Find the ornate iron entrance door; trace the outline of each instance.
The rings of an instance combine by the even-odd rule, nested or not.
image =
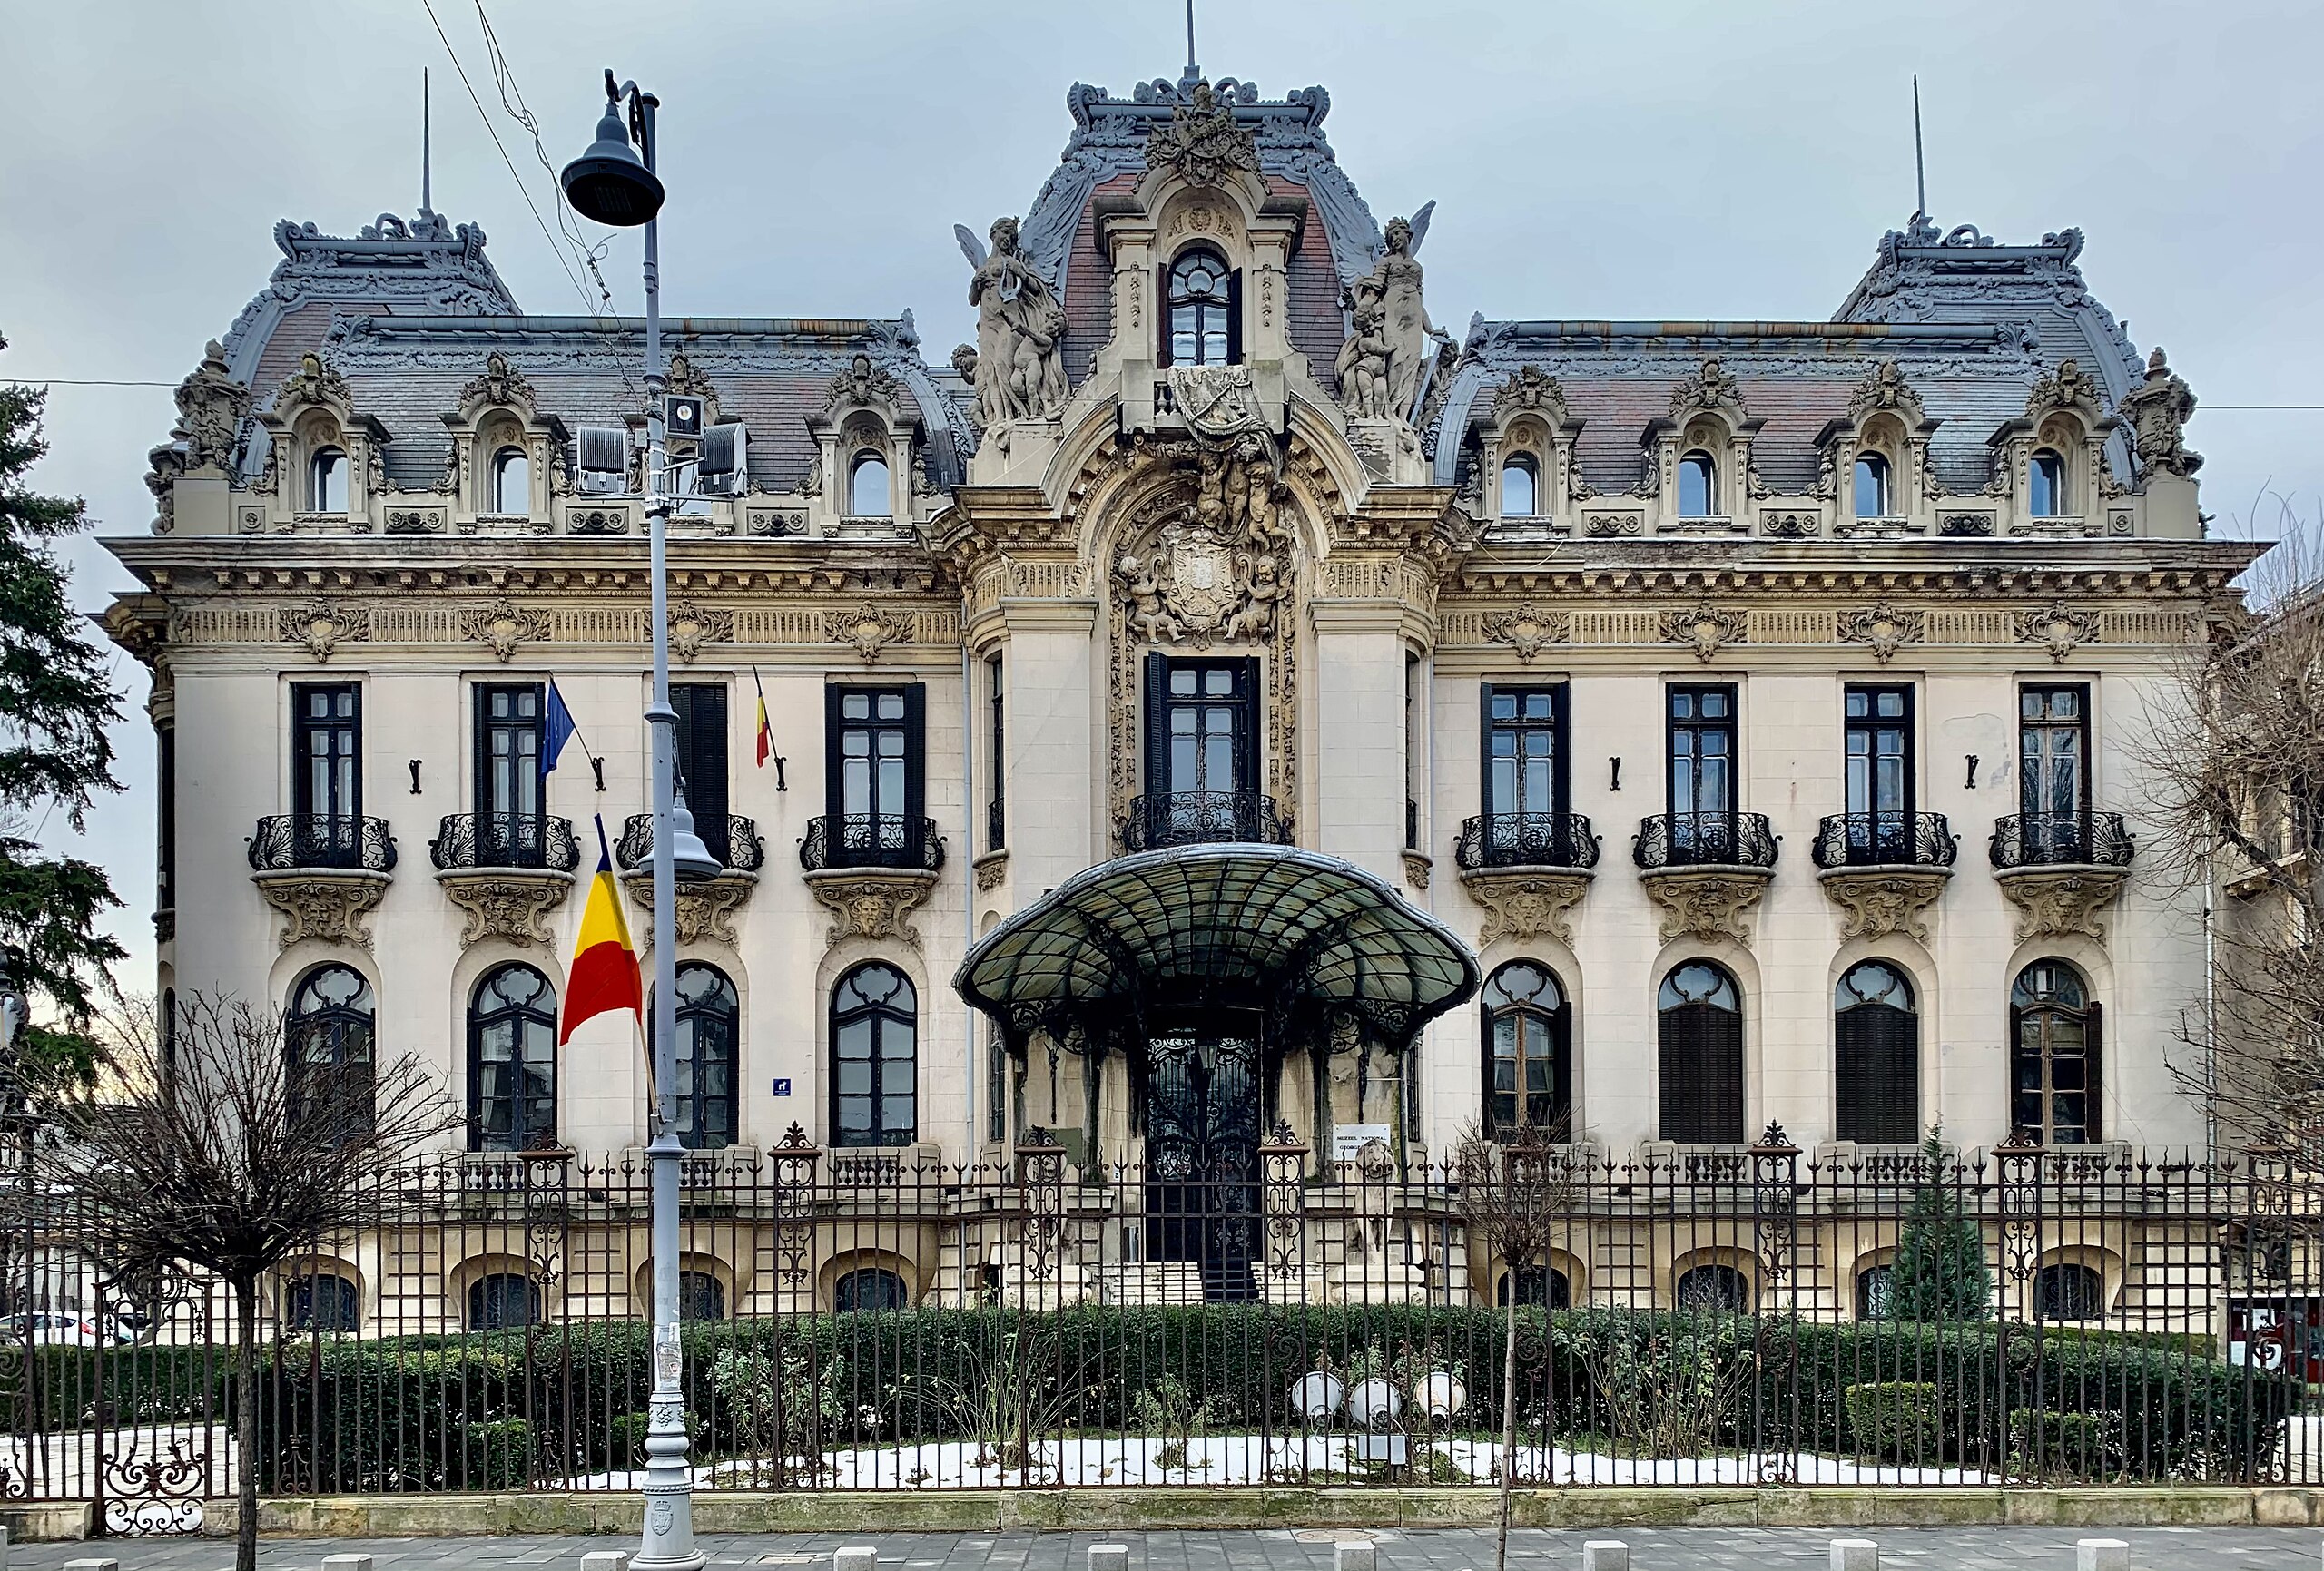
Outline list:
[[[1153,1038],[1149,1044],[1146,1109],[1146,1243],[1148,1261],[1199,1264],[1206,1300],[1232,1301],[1255,1296],[1252,1263],[1256,1254],[1260,1102],[1260,1048],[1254,1040],[1185,1034]]]

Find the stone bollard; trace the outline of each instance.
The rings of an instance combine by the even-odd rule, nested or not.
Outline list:
[[[581,1560],[581,1571],[625,1571],[630,1556],[627,1551],[596,1551],[584,1554]]]
[[[1583,1552],[1583,1571],[1630,1571],[1630,1564],[1628,1546],[1620,1541],[1590,1541],[1585,1543]]]
[[[322,1560],[322,1571],[373,1571],[372,1556],[366,1555],[348,1553],[326,1556]]]
[[[1873,1541],[1861,1539],[1833,1539],[1830,1546],[1830,1571],[1879,1571],[1879,1556],[1877,1546]]]
[[[876,1571],[877,1560],[877,1549],[871,1546],[840,1547],[833,1552],[834,1571]]]
[[[1088,1571],[1128,1571],[1128,1546],[1122,1544],[1092,1544],[1088,1552]]]
[[[2129,1571],[2128,1546],[2124,1540],[2092,1538],[2079,1540],[2077,1544],[2077,1571]]]
[[[1334,1571],[1377,1571],[1377,1546],[1372,1540],[1359,1541],[1342,1541],[1335,1544],[1334,1554]]]

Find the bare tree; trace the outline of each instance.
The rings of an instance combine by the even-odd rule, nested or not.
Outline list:
[[[85,1218],[90,1252],[122,1271],[158,1272],[182,1262],[213,1272],[231,1289],[237,1320],[235,1442],[240,1459],[237,1571],[255,1571],[257,1537],[259,1286],[266,1274],[332,1235],[353,1231],[364,1222],[381,1177],[417,1148],[458,1124],[453,1106],[416,1057],[370,1062],[368,1047],[319,1065],[277,1016],[202,994],[180,997],[174,1017],[153,1032],[123,1031],[110,1044],[110,1073],[94,1085],[70,1085],[52,1094],[45,1110],[62,1138],[39,1144],[34,1161],[44,1187]]]
[[[2318,861],[2324,854],[2324,563],[2289,529],[2288,537],[2246,576],[2245,592],[2260,614],[2215,617],[2211,639],[2182,661],[2177,675],[2148,707],[2150,811],[2161,827],[2160,859],[2212,904],[2205,995],[2187,1006],[2179,1034],[2186,1049],[2171,1066],[2182,1088],[2204,1102],[2218,1136],[2237,1146],[2287,1144],[2314,1171],[2324,1144],[2324,885]]]
[[[1570,1208],[1571,1183],[1569,1167],[1552,1142],[1554,1133],[1527,1122],[1499,1144],[1472,1122],[1455,1141],[1452,1160],[1472,1259],[1480,1250],[1504,1268],[1504,1340],[1502,1389],[1502,1433],[1496,1571],[1505,1571],[1516,1455],[1517,1348],[1521,1275],[1529,1267],[1547,1268],[1547,1254]]]

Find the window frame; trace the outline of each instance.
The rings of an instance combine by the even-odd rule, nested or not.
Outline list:
[[[1542,516],[1541,506],[1541,463],[1530,450],[1520,450],[1506,455],[1501,462],[1497,516],[1509,520],[1534,520]],[[1509,476],[1513,469],[1526,476],[1529,505],[1523,511],[1512,511],[1509,505]]]
[[[855,1265],[835,1276],[832,1285],[833,1313],[885,1312],[911,1307],[911,1285],[900,1272],[888,1266],[874,1264]],[[882,1301],[891,1297],[895,1301],[867,1304],[860,1301],[861,1288],[855,1285],[864,1279],[894,1283],[892,1290],[883,1285],[879,1291]]]
[[[910,851],[910,864],[917,867],[925,810],[925,684],[833,682],[825,687],[825,807],[833,865],[877,865]],[[902,784],[901,813],[891,815],[879,811],[879,735],[891,730],[900,732]],[[847,738],[857,733],[871,736],[866,753],[867,814],[851,815],[846,802]],[[860,720],[845,714],[849,697],[865,697],[868,714]],[[883,696],[900,699],[901,716],[883,719],[878,712]],[[887,837],[881,825],[894,823],[897,834]]]
[[[334,825],[359,826],[362,816],[363,756],[363,686],[358,682],[295,682],[290,683],[291,711],[290,800],[293,815],[302,820],[326,820]],[[328,805],[318,804],[314,798],[315,737],[344,732],[347,751],[341,755],[335,741],[324,756],[332,765]],[[316,716],[307,713],[310,696],[347,700],[349,713]],[[342,766],[346,774],[343,791],[337,777]]]
[[[531,512],[530,458],[521,445],[504,442],[494,449],[487,470],[489,513],[495,516],[529,516]],[[522,494],[515,506],[508,506],[507,483],[512,459],[515,465],[522,466],[521,485]]]
[[[1679,1144],[1736,1145],[1748,1139],[1748,1054],[1741,982],[1728,967],[1706,957],[1679,959],[1666,970],[1657,987],[1655,1006],[1658,1080],[1658,1139]],[[1715,991],[1695,999],[1678,988],[1679,977],[1695,968],[1711,971],[1730,997],[1731,1008],[1714,1003]],[[1721,1015],[1731,1020],[1732,1042],[1709,1039],[1709,1015],[1679,1017],[1689,1008]],[[1698,1034],[1692,1040],[1675,1036],[1681,1026],[1691,1026]],[[1674,1095],[1677,1087],[1689,1088],[1688,1096]]]
[[[319,444],[308,455],[305,477],[307,514],[343,517],[351,506],[351,459],[345,447],[335,441]],[[329,491],[335,484],[340,493],[337,506],[332,506]]]
[[[1681,519],[1708,519],[1722,516],[1719,507],[1718,459],[1709,450],[1699,447],[1689,447],[1680,453],[1677,462],[1674,506],[1676,515]],[[1699,462],[1703,475],[1703,506],[1701,511],[1689,511],[1687,497],[1689,469]]]
[[[1843,688],[1843,797],[1851,859],[1861,850],[1875,862],[1911,863],[1917,809],[1917,717],[1915,688],[1911,682],[1846,682]],[[1900,759],[1900,805],[1893,809],[1879,807],[1878,764],[1885,755]],[[1859,806],[1856,746],[1858,737],[1865,739],[1865,792]],[[1884,732],[1901,732],[1903,746],[1899,754],[1884,755],[1879,746]],[[1882,716],[1878,712],[1882,699],[1899,699],[1900,716]],[[1851,711],[1860,699],[1867,712],[1859,717]],[[1864,835],[1857,834],[1857,819],[1865,820]]]
[[[2012,1130],[2030,1132],[2045,1146],[2101,1144],[2103,1140],[2103,1050],[2102,1009],[2085,971],[2061,957],[2047,954],[2029,961],[2014,976],[2009,996],[2008,1119]],[[2073,1020],[2082,1026],[2082,1085],[2059,1087],[2055,1071],[2061,1057],[2046,1026],[2053,1020]],[[2034,974],[2042,967],[2054,967],[2079,987],[2082,1004],[2062,1004],[2036,990]],[[2056,1114],[2055,1098],[2061,1095],[2082,1096],[2083,1115],[2080,1125],[2062,1124]],[[2039,1121],[2029,1124],[2021,1114],[2025,1095],[2038,1096]],[[2029,1063],[2034,1067],[2034,1085],[2022,1085]],[[2060,1137],[2061,1127],[2079,1129],[2073,1137]],[[2038,1033],[2038,1041],[2029,1048],[2029,1026]]]
[[[1006,804],[1004,655],[996,652],[984,662],[988,685],[988,751],[987,851],[1006,849]]]
[[[1886,454],[1876,451],[1858,451],[1852,466],[1851,485],[1854,516],[1860,521],[1885,519],[1895,515],[1891,511],[1894,469]],[[1867,473],[1870,476],[1874,506],[1871,511],[1866,509],[1866,491]]]
[[[2046,1322],[2082,1324],[2105,1320],[2109,1298],[2103,1271],[2082,1260],[2048,1261],[2037,1268],[2032,1283],[2031,1299],[2034,1320]],[[2068,1291],[2063,1284],[2073,1281],[2076,1288]],[[2088,1301],[2078,1305],[2073,1301],[2079,1298]],[[2083,1312],[2070,1312],[2078,1306]]]
[[[677,1131],[682,1145],[688,1150],[721,1150],[738,1144],[742,1095],[740,1039],[743,1026],[738,988],[724,969],[705,960],[691,959],[682,962],[676,971],[677,994],[673,1016],[676,1035],[672,1059],[680,1082],[674,1088]],[[722,1126],[714,1130],[704,1116],[704,1101],[717,1102],[719,1097],[705,1097],[702,1086],[704,1066],[701,1049],[704,1023],[722,1021],[724,1026],[724,1057],[722,1065],[725,1072],[724,1110]],[[685,991],[688,978],[704,975],[716,978],[722,997],[692,999]]]
[[[1911,1145],[1922,1138],[1919,1090],[1921,1015],[1913,979],[1902,965],[1876,956],[1851,964],[1834,984],[1834,1138],[1869,1144]],[[1865,995],[1852,984],[1858,974],[1876,970],[1886,973],[1902,988],[1906,1006],[1901,1008]],[[1882,1091],[1885,1083],[1892,1095],[1899,1086],[1910,1100],[1900,1112]],[[1884,1026],[1903,1037],[1883,1040],[1876,1032]],[[1900,1015],[1910,1024],[1901,1027],[1881,1015]],[[1841,1001],[1848,992],[1856,995],[1853,1003]]]
[[[1256,657],[1177,657],[1152,651],[1147,658],[1144,727],[1145,792],[1149,798],[1182,794],[1173,765],[1174,715],[1181,708],[1201,712],[1214,708],[1230,710],[1230,793],[1256,795],[1261,791],[1263,753],[1262,680]],[[1197,692],[1184,700],[1172,693],[1172,679],[1183,672],[1196,676]],[[1200,692],[1214,672],[1228,674],[1232,691],[1221,696]],[[1189,785],[1187,791],[1201,791],[1209,788]],[[1207,734],[1197,727],[1196,739]]]
[[[1480,1002],[1482,1121],[1489,1139],[1506,1140],[1522,1126],[1545,1131],[1557,1141],[1570,1140],[1573,1106],[1572,1007],[1571,995],[1554,967],[1531,957],[1517,957],[1496,966],[1479,992]],[[1527,1088],[1526,1070],[1532,1059],[1525,1052],[1524,1023],[1539,1022],[1549,1068],[1546,1118],[1532,1120],[1531,1104],[1536,1095]],[[1497,1070],[1503,1057],[1498,1051],[1499,1025],[1505,1016],[1520,1022],[1514,1092],[1505,1094],[1499,1090]],[[1538,971],[1558,1000],[1554,1007],[1545,1009],[1538,1001],[1541,990],[1524,998],[1511,997],[1502,977],[1521,968]],[[1504,1094],[1517,1098],[1521,1121],[1505,1126],[1497,1107]],[[1502,996],[1497,1002],[1491,996],[1497,988]]]
[[[849,459],[846,474],[847,494],[844,515],[849,517],[891,519],[897,516],[893,490],[894,475],[886,452],[869,447],[855,449]],[[862,496],[863,471],[872,465],[877,465],[881,474],[880,505],[876,511],[864,511],[856,506]]]
[[[1674,853],[1683,845],[1691,854],[1702,847],[1701,823],[1707,817],[1718,824],[1714,844],[1733,856],[1742,811],[1739,708],[1739,685],[1732,682],[1668,682],[1664,686],[1666,808]],[[1704,770],[1699,739],[1711,734],[1725,737],[1725,807],[1710,809],[1699,807]],[[1678,744],[1682,734],[1690,740],[1687,759],[1689,780],[1688,799],[1698,805],[1682,810],[1678,804],[1681,757]],[[1726,709],[1724,716],[1712,721],[1700,715],[1702,699],[1723,696]],[[1677,712],[1681,696],[1694,700],[1695,714],[1682,719]]]
[[[1511,771],[1517,800],[1503,803],[1497,790],[1496,740],[1505,733],[1513,739],[1512,759],[1524,760],[1523,741],[1530,737],[1546,737],[1549,752],[1550,799],[1546,811],[1561,821],[1571,811],[1570,709],[1571,683],[1562,682],[1508,684],[1489,682],[1481,684],[1482,746],[1481,789],[1481,810],[1490,819],[1534,811],[1524,805],[1521,770]],[[1525,714],[1528,698],[1545,697],[1550,713],[1539,721]],[[1504,697],[1512,698],[1515,713],[1505,722],[1495,716],[1496,702]]]
[[[731,813],[733,707],[728,684],[722,681],[681,681],[669,684],[675,723],[675,763],[698,839],[722,866],[731,866],[733,847]]]
[[[281,1324],[293,1332],[319,1335],[359,1333],[361,1323],[360,1291],[356,1282],[341,1271],[314,1267],[282,1278]],[[321,1283],[333,1282],[331,1324],[319,1326],[315,1311],[322,1296]]]
[[[850,967],[832,984],[827,1006],[829,1085],[828,1113],[832,1149],[897,1149],[917,1143],[920,1113],[918,987],[907,971],[886,959],[870,959]],[[848,1092],[842,1085],[842,1030],[859,1018],[871,1022],[865,1060],[871,1067],[865,1092]],[[900,987],[876,1002],[856,986],[857,1004],[845,1003],[842,997],[859,977],[876,970],[892,974]],[[883,1087],[883,1068],[900,1060],[911,1065],[912,1085],[908,1093],[893,1093]],[[869,1118],[860,1132],[852,1131],[842,1115],[844,1103],[867,1100]],[[910,1122],[891,1122],[884,1105],[900,1095],[910,1103]],[[889,1038],[895,1030],[903,1033],[904,1052],[889,1051]],[[901,996],[906,1002],[900,1007],[893,1001]]]
[[[558,1044],[558,997],[555,981],[537,967],[518,960],[491,966],[471,987],[465,1019],[468,1150],[511,1154],[556,1149],[561,1112]],[[505,1060],[488,1061],[505,1065],[507,1087],[487,1096],[485,1085],[487,1061],[484,1051],[487,1035],[503,1025],[512,1029],[514,1052]],[[540,983],[539,991],[528,1001],[502,1000],[486,1007],[485,995],[504,978],[516,972],[528,973]],[[508,1134],[504,1142],[487,1134],[487,1104],[507,1104]],[[537,1032],[547,1048],[547,1092],[532,1088],[529,1077],[538,1064],[531,1051]],[[544,1099],[547,1105],[547,1127],[536,1127],[530,1115]]]
[[[504,1270],[482,1272],[468,1283],[463,1293],[464,1330],[469,1332],[521,1330],[544,1323],[546,1317],[545,1297],[540,1283],[525,1273]],[[521,1284],[528,1318],[512,1321],[506,1315],[505,1297],[497,1312],[486,1313],[495,1296],[489,1284],[512,1281]]]
[[[471,804],[476,819],[476,859],[478,867],[537,867],[545,861],[546,781],[544,771],[547,705],[545,683],[537,682],[479,682],[472,684]],[[509,740],[506,780],[512,795],[505,806],[499,793],[502,755],[496,751],[501,738]],[[531,768],[523,767],[524,740],[529,734]],[[494,707],[504,700],[511,704],[511,713],[496,715]],[[520,805],[527,794],[531,798],[528,810]]]
[[[1160,269],[1157,364],[1165,368],[1175,365],[1237,365],[1243,363],[1241,317],[1241,270],[1231,266],[1222,251],[1206,242],[1190,243],[1167,260]],[[1220,283],[1214,293],[1181,292],[1180,278],[1197,260],[1209,262]],[[1177,353],[1177,328],[1181,309],[1193,311],[1193,358]],[[1224,358],[1215,360],[1208,358],[1206,343],[1212,335],[1206,322],[1213,311],[1220,318],[1217,332]]]
[[[2072,516],[2069,503],[2069,469],[2063,453],[2047,447],[2034,448],[2028,457],[2028,516],[2038,519],[2058,519]],[[2043,493],[2047,488],[2046,506]]]
[[[375,1088],[378,1060],[378,1000],[370,977],[343,962],[328,960],[306,968],[292,983],[285,1013],[284,1043],[290,1118],[301,1121],[312,1109],[315,1095],[310,1080],[319,1072],[361,1079],[367,1088]],[[353,977],[359,985],[357,995],[347,1002],[306,1002],[320,979],[338,972]],[[307,1033],[324,1033],[330,1051],[327,1061],[316,1061],[309,1050]],[[349,1053],[350,1035],[359,1030],[362,1046],[360,1056]],[[350,1073],[360,1066],[359,1077]]]

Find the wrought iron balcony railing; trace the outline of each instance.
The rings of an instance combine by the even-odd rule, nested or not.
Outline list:
[[[710,854],[730,871],[756,872],[763,866],[764,847],[753,819],[741,815],[697,815],[694,820],[696,833]],[[615,851],[615,859],[625,870],[650,869],[653,846],[653,815],[648,813],[626,817]]]
[[[1289,845],[1292,839],[1272,796],[1248,791],[1185,791],[1150,794],[1132,799],[1128,815],[1120,827],[1125,851],[1135,852],[1187,844],[1234,842]]]
[[[373,817],[284,814],[259,818],[247,847],[250,867],[258,871],[330,869],[389,872],[397,865],[397,845],[385,820]]]
[[[1998,819],[1990,844],[1991,864],[1998,869],[2070,864],[2124,867],[2131,862],[2135,846],[2120,813],[2085,811],[2074,813],[2014,814]]]
[[[578,867],[579,850],[571,821],[564,817],[471,813],[443,816],[438,836],[429,842],[430,859],[438,870],[485,869],[527,869],[572,872]]]
[[[1601,845],[1586,815],[1542,813],[1503,813],[1464,819],[1456,847],[1456,864],[1462,869],[1534,867],[1588,869],[1597,865]]]
[[[1695,866],[1723,866],[1772,869],[1777,862],[1779,837],[1773,833],[1767,816],[1756,813],[1700,811],[1656,814],[1642,820],[1632,848],[1636,866],[1647,870]]]
[[[1956,859],[1959,845],[1944,814],[1877,811],[1824,816],[1811,854],[1817,866],[1826,869],[1855,866],[1886,866],[1951,867]]]
[[[932,819],[889,815],[827,815],[810,820],[807,834],[799,841],[802,868],[809,871],[854,868],[880,868],[935,872],[944,865],[946,846]]]

